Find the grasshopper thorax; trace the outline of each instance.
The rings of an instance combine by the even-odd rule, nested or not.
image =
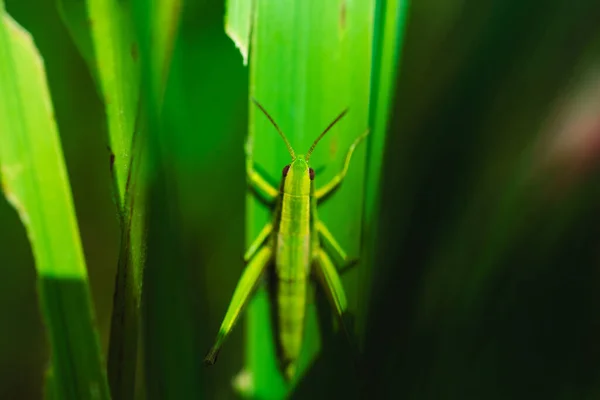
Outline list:
[[[294,158],[292,162],[283,169],[283,192],[286,194],[296,196],[309,196],[311,192],[311,184],[314,177],[314,170],[310,168],[307,161],[303,155],[299,155]]]

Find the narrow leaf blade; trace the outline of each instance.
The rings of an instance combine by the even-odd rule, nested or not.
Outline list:
[[[135,39],[129,1],[59,0],[58,9],[78,48],[88,65],[105,105],[108,127],[108,141],[111,152],[111,164],[117,207],[121,224],[121,244],[116,276],[108,360],[108,375],[113,397],[117,399],[130,399],[134,393],[137,367],[142,274],[145,254],[145,191],[143,127],[137,126],[139,86],[138,45]]]
[[[18,212],[27,232],[32,247],[39,279],[40,301],[52,348],[52,387],[46,391],[62,399],[110,399],[96,330],[85,263],[69,183],[47,86],[43,63],[28,33],[6,14],[1,7],[0,32],[0,162],[3,193]]]
[[[371,85],[370,118],[370,124],[372,131],[370,145],[368,151],[369,164],[368,166],[364,210],[364,221],[362,255],[365,264],[374,266],[360,270],[360,278],[359,297],[364,300],[359,304],[357,326],[359,336],[364,339],[373,271],[376,267],[375,262],[375,254],[377,246],[376,234],[378,227],[381,189],[383,184],[382,179],[382,170],[387,132],[392,114],[393,97],[399,70],[404,38],[409,12],[410,0],[377,0],[374,33],[373,68]]]

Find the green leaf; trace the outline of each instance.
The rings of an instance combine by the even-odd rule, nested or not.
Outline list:
[[[97,85],[98,91],[102,96],[102,90],[99,84],[98,70],[96,64],[96,59],[94,53],[94,46],[91,34],[91,27],[94,19],[88,18],[88,13],[85,1],[77,0],[57,0],[57,6],[59,13],[79,51],[84,59]]]
[[[59,0],[59,9],[63,18],[82,54],[88,63],[104,100],[107,114],[110,146],[114,156],[114,176],[119,205],[123,208],[131,160],[131,147],[138,107],[139,87],[138,46],[134,39],[134,34],[131,18],[129,1],[105,0],[89,0],[85,3],[80,0]]]
[[[177,200],[177,192],[169,179],[172,166],[171,158],[174,142],[171,131],[165,128],[165,118],[169,116],[171,111],[162,109],[165,90],[175,43],[178,33],[182,3],[178,1],[151,1],[133,1],[136,30],[140,45],[142,100],[140,122],[146,129],[148,152],[147,170],[148,176],[148,251],[144,282],[144,308],[145,390],[149,399],[178,398],[199,398],[201,393],[197,372],[201,359],[194,345],[196,339],[193,334],[188,298],[182,295],[187,293],[186,264],[182,261],[179,246],[181,242],[178,214],[174,204]]]
[[[2,4],[0,31],[0,160],[2,186],[5,196],[18,212],[28,234],[37,268],[41,307],[48,330],[52,353],[52,383],[46,395],[62,399],[109,399],[109,394],[94,319],[87,274],[67,173],[64,162],[42,61],[29,35],[5,12]]]
[[[341,170],[344,155],[353,140],[367,129],[369,114],[369,87],[371,72],[371,40],[373,3],[369,1],[361,2],[333,1],[288,1],[258,2],[252,20],[252,43],[250,47],[250,92],[267,110],[286,134],[297,154],[305,154],[314,140],[341,111],[349,107],[349,113],[320,142],[311,158],[312,167],[323,172],[314,179],[318,188]],[[246,368],[245,375],[251,377],[250,394],[258,398],[280,398],[285,396],[297,382],[287,388],[277,369],[267,299],[263,290],[259,290],[248,310]],[[366,146],[362,144],[354,154],[346,180],[337,193],[320,208],[319,217],[327,224],[334,235],[351,256],[358,256],[361,230]],[[281,169],[291,160],[283,142],[269,121],[254,105],[250,104],[250,121],[249,140],[253,142],[254,160],[273,177],[279,178]],[[314,303],[309,305],[305,338],[297,378],[301,378],[317,356],[322,342],[324,347],[332,345],[334,339],[320,335],[327,327],[318,327]],[[270,216],[269,212],[250,194],[247,201],[247,246],[253,240]],[[234,21],[230,10],[228,23],[228,32],[235,42],[242,41],[249,29],[244,19],[237,14]],[[351,309],[361,300],[356,297],[357,277],[356,272],[351,272],[343,278]],[[229,2],[229,10],[237,9],[235,2]]]
[[[117,399],[129,399],[133,396],[136,376],[142,278],[145,250],[145,163],[144,133],[142,127],[137,126],[139,87],[138,45],[134,39],[133,23],[130,14],[130,1],[59,0],[58,7],[63,19],[89,67],[104,100],[108,124],[108,134],[111,151],[111,165],[121,224],[121,245],[115,285],[108,363],[108,374],[113,397]]]
[[[360,310],[357,314],[357,326],[360,338],[364,341],[364,334],[366,327],[366,310],[369,306],[372,276],[375,267],[375,254],[377,246],[376,233],[378,229],[380,203],[382,182],[382,169],[386,139],[386,135],[390,122],[394,92],[400,64],[400,59],[409,11],[410,0],[377,0],[376,8],[373,48],[373,67],[371,84],[370,123],[372,134],[368,157],[369,161],[367,175],[364,211],[364,227],[363,232],[364,238],[362,251],[363,265],[371,265],[373,268],[363,268],[360,272],[360,297],[363,301],[359,304]]]

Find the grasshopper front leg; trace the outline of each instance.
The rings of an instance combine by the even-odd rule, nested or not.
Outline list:
[[[259,172],[254,169],[254,164],[252,155],[253,151],[253,138],[248,138],[246,145],[246,170],[247,182],[250,187],[267,206],[271,207],[274,203],[278,195],[278,190],[269,183]]]
[[[322,187],[316,191],[315,195],[318,203],[319,204],[323,202],[339,188],[345,177],[348,169],[351,158],[356,147],[369,133],[369,128],[365,132],[355,139],[355,140],[351,145],[346,154],[343,167],[341,171],[335,176],[326,184]]]
[[[314,265],[314,275],[322,288],[332,308],[341,328],[345,335],[352,350],[354,361],[357,366],[358,360],[357,351],[350,332],[347,328],[344,318],[347,312],[347,302],[346,295],[340,277],[335,268],[330,258],[323,249],[319,249],[316,258]]]
[[[211,365],[215,363],[220,349],[239,317],[244,310],[259,281],[261,275],[271,260],[272,254],[272,250],[270,246],[265,243],[256,253],[249,262],[244,271],[238,283],[231,301],[229,305],[213,347],[209,351],[204,360],[206,364]]]

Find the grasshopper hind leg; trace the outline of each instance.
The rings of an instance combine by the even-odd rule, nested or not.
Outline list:
[[[213,365],[216,361],[220,350],[223,343],[226,339],[248,303],[255,288],[260,281],[260,277],[271,260],[272,252],[271,247],[264,244],[256,253],[249,262],[244,271],[238,283],[220,328],[214,344],[207,354],[204,360],[206,365]]]
[[[319,283],[330,305],[330,307],[334,313],[341,329],[347,340],[350,348],[353,362],[358,371],[358,351],[356,346],[356,342],[349,328],[348,320],[349,315],[347,309],[347,302],[345,292],[339,275],[330,257],[323,249],[319,249],[314,264],[314,274],[316,279]]]

